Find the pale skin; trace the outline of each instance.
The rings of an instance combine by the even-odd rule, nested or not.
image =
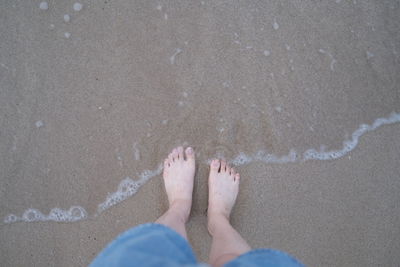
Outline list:
[[[208,230],[212,238],[212,243],[209,258],[209,263],[213,266],[221,266],[240,255],[252,249],[247,243],[232,226],[229,220],[231,211],[235,203],[239,189],[240,175],[223,160],[215,159],[210,163],[210,172],[208,180],[209,193],[208,208]],[[155,222],[167,226],[173,229],[187,239],[186,224],[189,218],[192,202],[192,198],[195,168],[195,156],[192,148],[176,147],[164,161],[163,179],[169,202],[169,209]]]

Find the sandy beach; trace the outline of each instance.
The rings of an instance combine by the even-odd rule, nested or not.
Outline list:
[[[308,266],[396,266],[400,260],[400,105],[400,2],[395,0],[379,1],[340,0],[332,1],[167,1],[91,0],[80,2],[81,8],[68,1],[1,1],[0,6],[0,210],[0,261],[3,266],[87,266],[104,246],[123,231],[142,223],[155,221],[168,207],[159,166],[173,147],[192,145],[197,157],[193,207],[188,229],[189,238],[199,260],[206,263],[211,242],[206,225],[208,162],[217,156],[235,164],[242,177],[238,200],[232,215],[232,223],[253,248],[264,247],[285,250]],[[126,192],[124,184],[135,189]]]

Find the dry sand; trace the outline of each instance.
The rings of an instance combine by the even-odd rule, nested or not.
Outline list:
[[[371,124],[376,119],[400,111],[399,83],[400,21],[400,1],[208,1],[151,1],[107,0],[103,1],[82,1],[83,9],[75,12],[71,1],[50,1],[46,11],[39,8],[40,1],[1,1],[0,6],[0,206],[0,218],[12,213],[20,217],[27,208],[35,208],[47,215],[52,208],[68,209],[77,204],[88,212],[88,219],[72,223],[42,222],[1,224],[0,228],[1,266],[86,266],[100,250],[120,232],[138,224],[155,220],[166,209],[166,199],[160,175],[153,177],[133,196],[96,216],[97,208],[126,176],[136,179],[143,170],[155,170],[173,146],[189,143],[195,148],[198,160],[192,217],[188,225],[190,239],[199,259],[206,262],[210,243],[206,228],[207,184],[207,160],[217,155],[231,160],[241,152],[252,154],[262,149],[276,155],[286,155],[292,148],[301,153],[310,148],[342,149],[342,143],[363,123]],[[336,160],[271,164],[252,162],[237,167],[243,177],[238,202],[233,214],[232,223],[253,247],[270,247],[287,251],[309,266],[396,266],[400,260],[400,155],[400,124],[392,124],[365,134],[353,151]],[[66,14],[70,15],[70,22],[63,21]]]

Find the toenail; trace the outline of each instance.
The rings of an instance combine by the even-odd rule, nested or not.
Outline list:
[[[193,149],[190,147],[188,147],[187,150],[188,153],[191,154],[193,153]]]

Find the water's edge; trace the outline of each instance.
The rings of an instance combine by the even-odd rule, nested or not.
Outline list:
[[[328,151],[312,149],[309,149],[299,154],[295,149],[291,149],[287,155],[281,156],[266,153],[263,149],[251,154],[240,153],[229,162],[231,165],[238,166],[248,164],[252,162],[263,162],[269,164],[279,164],[301,162],[312,160],[332,160],[340,158],[352,151],[358,144],[359,138],[368,132],[375,130],[381,126],[393,124],[400,122],[400,113],[393,112],[387,117],[379,118],[374,121],[372,125],[361,124],[357,130],[352,133],[351,139],[343,141],[343,146],[341,149]],[[71,206],[67,211],[59,208],[54,208],[46,215],[36,209],[31,208],[24,211],[22,215],[18,216],[14,214],[10,214],[5,217],[3,223],[8,224],[18,222],[36,222],[40,221],[67,222],[74,222],[87,219],[89,215],[83,207],[79,206]],[[98,204],[97,212],[92,216],[96,216],[115,205],[131,197],[150,179],[160,174],[163,168],[161,163],[155,170],[144,170],[139,176],[137,180],[127,177],[120,182],[116,191],[108,194],[106,198],[102,203]]]

